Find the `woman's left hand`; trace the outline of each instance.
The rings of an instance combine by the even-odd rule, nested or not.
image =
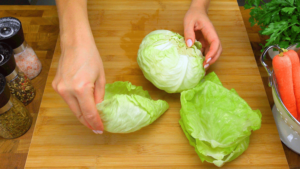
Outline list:
[[[204,68],[207,70],[209,66],[215,62],[219,57],[222,51],[222,46],[216,31],[212,23],[208,17],[207,12],[208,11],[204,8],[200,9],[191,5],[191,6],[187,12],[184,19],[184,34],[186,45],[189,47],[193,45],[196,39],[202,43],[202,48],[201,50],[205,57],[205,61],[203,63]]]

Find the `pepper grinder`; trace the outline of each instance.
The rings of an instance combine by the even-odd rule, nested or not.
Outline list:
[[[36,91],[31,82],[29,78],[21,71],[20,71],[16,65],[15,58],[13,57],[13,53],[11,47],[8,45],[2,42],[0,42],[0,73],[4,75],[6,79],[8,85],[12,94],[18,99],[25,105],[29,104],[34,98],[36,93]]]
[[[16,63],[20,70],[24,72],[26,76],[30,79],[32,79],[39,75],[42,69],[42,65],[36,54],[32,48],[28,45],[24,38],[24,36],[21,22],[16,18],[10,17],[3,17],[5,18],[0,18],[0,42],[4,42],[11,46],[13,49],[15,59]]]
[[[10,91],[6,83],[5,77],[1,74],[0,75],[0,136],[4,138],[10,139],[19,137],[26,133],[30,128],[32,123],[32,118],[29,112],[23,104],[17,99],[12,95],[11,96]]]

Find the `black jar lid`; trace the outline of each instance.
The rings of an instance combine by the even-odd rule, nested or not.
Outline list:
[[[6,79],[5,79],[4,75],[0,74],[0,108],[1,108],[5,105],[6,105],[10,98],[10,91],[6,83]]]
[[[14,49],[20,46],[24,41],[24,36],[21,22],[17,18],[11,17],[2,17],[4,18],[0,18],[0,41],[8,44]]]
[[[0,43],[0,73],[4,75],[4,76],[8,76],[10,74],[15,70],[16,66],[15,58],[14,58],[12,49],[8,44],[1,42]]]

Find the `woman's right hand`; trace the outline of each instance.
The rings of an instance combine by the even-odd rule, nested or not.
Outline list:
[[[56,75],[52,83],[54,90],[59,93],[64,100],[68,105],[74,114],[82,124],[93,130],[97,134],[103,134],[103,125],[100,117],[97,111],[96,106],[97,103],[101,103],[103,101],[105,88],[105,75],[102,61],[96,46],[93,39],[77,44],[71,46],[62,44],[61,47],[62,51]]]
[[[54,90],[59,93],[68,105],[74,114],[82,124],[93,130],[97,134],[102,134],[104,128],[100,117],[96,108],[96,104],[102,102],[104,98],[105,86],[105,75],[102,61],[94,40],[94,38],[88,21],[87,4],[87,0],[56,0],[58,11],[60,27],[60,32],[61,54],[56,75],[52,83]]]
[[[184,21],[184,34],[186,43],[188,47],[192,46],[197,38],[197,40],[201,42],[202,46],[202,51],[205,56],[205,60],[203,64],[204,68],[207,70],[209,66],[216,62],[217,58],[218,59],[222,52],[222,47],[221,42],[215,29],[213,25],[208,16],[207,11],[208,13],[209,0],[193,0],[190,7],[185,16]],[[198,35],[197,37],[195,36]]]

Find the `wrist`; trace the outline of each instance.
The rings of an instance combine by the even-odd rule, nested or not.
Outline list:
[[[69,48],[76,48],[82,46],[90,45],[90,44],[94,43],[94,39],[91,30],[88,28],[84,29],[74,29],[71,31],[62,32],[60,35],[61,45],[61,49],[63,50]]]
[[[192,0],[190,7],[190,9],[194,8],[201,11],[206,13],[207,15],[208,11],[209,5],[210,0]]]
[[[61,45],[62,49],[67,48],[75,48],[79,46],[84,45],[87,43],[90,44],[90,42],[94,42],[94,40],[89,23],[88,19],[87,8],[87,0],[75,0],[77,1],[69,0],[56,0],[58,8],[59,19],[60,29],[60,35]]]

